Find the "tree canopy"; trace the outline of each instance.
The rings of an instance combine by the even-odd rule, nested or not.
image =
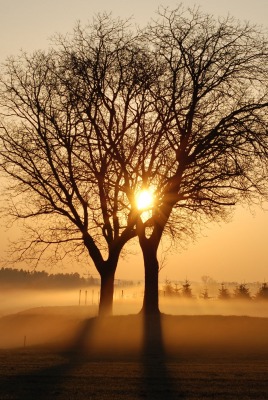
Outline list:
[[[48,52],[39,51],[32,55],[22,54],[17,58],[8,59],[2,71],[1,86],[1,168],[10,178],[8,212],[19,218],[30,221],[31,236],[29,241],[19,243],[19,251],[22,258],[30,258],[38,261],[48,247],[56,246],[56,255],[60,256],[62,248],[79,254],[86,248],[102,278],[101,301],[109,295],[102,308],[111,309],[114,275],[119,255],[125,243],[136,235],[135,222],[129,217],[130,209],[123,182],[127,177],[120,158],[122,137],[138,129],[147,101],[145,94],[154,75],[154,64],[146,60],[150,55],[144,49],[139,37],[130,33],[126,22],[112,19],[108,15],[97,16],[90,27],[82,28],[78,25],[70,37],[57,37],[55,46]],[[128,151],[132,151],[132,143],[127,143]]]
[[[148,285],[148,305],[155,297],[155,304],[147,307],[157,309],[157,284],[158,264],[156,252],[163,233],[168,232],[178,238],[184,231],[188,234],[198,226],[200,222],[224,217],[232,207],[241,202],[256,202],[267,197],[267,152],[268,148],[267,121],[268,91],[268,58],[267,37],[258,27],[245,23],[240,23],[229,17],[219,20],[204,14],[197,9],[185,10],[181,6],[174,10],[163,9],[157,21],[150,24],[146,32],[146,36],[150,43],[150,48],[161,71],[156,77],[150,91],[151,102],[150,111],[146,116],[142,130],[136,132],[136,137],[140,139],[131,159],[124,157],[123,162],[142,187],[153,188],[155,203],[150,216],[144,221],[137,219],[137,231],[145,262],[145,281]],[[145,282],[145,305],[147,293]]]

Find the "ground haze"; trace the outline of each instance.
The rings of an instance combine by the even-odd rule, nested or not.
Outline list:
[[[138,314],[127,315],[128,304],[130,310],[137,306],[134,299],[122,299],[115,300],[115,309],[124,311],[125,315],[117,315],[99,320],[96,316],[97,305],[67,305],[36,307],[2,316],[0,320],[0,381],[1,399],[18,399],[23,400],[40,399],[96,399],[100,400],[151,399],[266,399],[268,386],[268,318],[233,315],[189,315],[192,303],[184,304],[187,315],[176,315],[162,314],[160,318],[144,319]]]

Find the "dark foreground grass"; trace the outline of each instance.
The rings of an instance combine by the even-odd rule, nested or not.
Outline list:
[[[207,316],[169,316],[165,315],[158,319],[143,321],[141,316],[112,317],[101,321],[95,318],[86,320],[68,316],[68,322],[63,326],[70,331],[61,341],[57,335],[53,338],[44,332],[43,343],[23,348],[3,348],[0,352],[0,399],[37,400],[59,399],[86,400],[121,400],[147,399],[151,400],[200,399],[268,399],[268,320],[259,318]],[[28,314],[27,322],[34,331],[34,320],[37,316],[32,315],[33,320],[29,321]],[[51,321],[47,318],[47,333]],[[2,324],[0,319],[0,328],[8,328]],[[45,336],[49,336],[49,341],[44,342]],[[59,316],[59,324],[64,323]],[[14,329],[14,318],[11,325]]]

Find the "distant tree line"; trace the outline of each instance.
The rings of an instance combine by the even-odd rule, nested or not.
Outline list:
[[[233,298],[233,299],[248,300],[254,299],[257,300],[268,300],[268,285],[265,281],[260,287],[255,295],[256,296],[252,296],[249,289],[246,284],[240,284],[236,286],[233,292],[233,294],[231,294],[229,290],[222,284],[220,289],[219,290],[219,299],[226,300]]]
[[[218,299],[223,300],[235,299],[242,300],[253,300],[251,299],[260,300],[268,300],[268,283],[264,282],[259,288],[257,292],[254,296],[251,294],[249,289],[245,283],[239,284],[236,285],[233,291],[233,293],[222,283],[220,288],[218,290]],[[178,284],[173,284],[168,279],[163,286],[163,290],[159,293],[165,296],[174,296],[191,299],[196,297],[193,295],[190,281],[186,279],[184,283],[180,286],[180,288]],[[206,300],[211,298],[206,287],[201,294],[201,298]]]
[[[81,277],[79,273],[65,273],[49,274],[45,271],[28,271],[21,269],[6,268],[2,267],[0,270],[0,286],[3,287],[26,288],[47,288],[51,289],[56,288],[70,288],[83,287],[95,285],[99,285],[99,279],[95,279],[91,276],[87,277],[88,278]]]

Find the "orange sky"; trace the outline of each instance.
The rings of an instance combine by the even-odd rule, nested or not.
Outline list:
[[[168,255],[165,268],[160,272],[160,279],[181,280],[188,278],[192,280],[200,280],[202,275],[209,275],[218,281],[262,281],[268,278],[267,236],[268,218],[268,211],[257,210],[254,217],[245,209],[239,208],[235,214],[232,222],[218,226],[209,226],[204,232],[205,236],[201,238],[195,243],[189,245],[187,249],[174,252]],[[135,2],[126,0],[100,0],[96,1],[80,0],[48,0],[44,1],[28,0],[1,0],[0,29],[0,62],[4,61],[8,55],[17,54],[21,48],[30,52],[39,48],[44,49],[48,47],[48,40],[56,32],[65,33],[72,30],[75,23],[79,20],[83,23],[90,21],[95,13],[105,11],[112,11],[114,16],[133,17],[138,24],[145,24],[160,4],[174,8],[179,2],[171,0],[159,2],[152,0],[136,0]],[[182,3],[186,6],[200,5],[204,11],[217,15],[225,15],[229,12],[234,17],[267,26],[268,0],[201,0],[187,0]],[[136,255],[120,261],[116,277],[123,279],[143,279],[143,273],[142,260],[139,251]],[[5,248],[5,236],[4,229],[0,225],[0,260]],[[82,274],[86,271],[73,264],[71,270],[76,270]],[[90,272],[96,274],[91,262]],[[2,226],[6,221],[1,221]]]
[[[211,224],[203,230],[203,234],[195,243],[191,243],[184,249],[169,250],[166,256],[165,266],[160,272],[160,280],[183,280],[187,278],[191,280],[200,281],[203,275],[208,275],[218,281],[234,281],[243,282],[268,280],[268,261],[267,240],[268,212],[256,208],[253,216],[247,209],[240,207],[236,211],[230,223],[221,223],[221,225]],[[138,254],[133,256],[129,256],[120,262],[116,275],[122,279],[127,278],[128,274],[134,279],[138,279],[143,276],[142,261],[142,256]],[[135,269],[132,267],[135,261]]]

